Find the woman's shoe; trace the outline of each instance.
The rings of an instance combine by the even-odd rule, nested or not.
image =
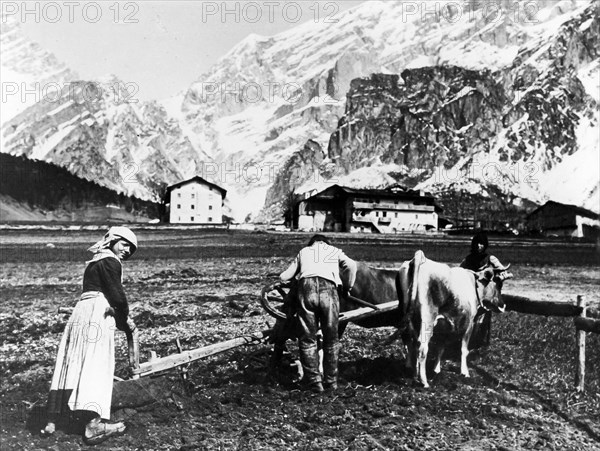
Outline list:
[[[41,435],[44,436],[49,436],[54,434],[55,432],[55,424],[50,422],[49,422],[44,429],[41,430]]]
[[[98,420],[91,420],[86,426],[84,437],[85,444],[94,445],[100,443],[108,439],[108,438],[122,434],[126,428],[125,424],[121,422],[115,423],[105,423]]]

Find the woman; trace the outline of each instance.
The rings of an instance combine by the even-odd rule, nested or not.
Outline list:
[[[500,270],[505,270],[509,267],[504,267],[496,257],[487,253],[487,250],[489,243],[487,236],[484,232],[478,232],[473,237],[471,243],[471,251],[460,264],[461,267],[477,272],[489,267]]]
[[[135,326],[129,316],[128,304],[122,285],[122,269],[121,262],[131,257],[137,248],[137,238],[131,230],[120,225],[110,228],[103,238],[87,250],[95,253],[84,271],[82,296],[74,309],[63,334],[59,348],[48,400],[48,423],[41,434],[52,434],[55,430],[55,423],[61,414],[69,411],[80,411],[90,419],[85,428],[84,439],[89,444],[99,443],[110,437],[124,432],[125,426],[122,422],[111,424],[101,420],[110,420],[110,412],[115,362],[114,353],[114,327],[132,334]]]
[[[460,264],[461,267],[473,271],[478,272],[487,268],[491,268],[501,270],[505,270],[509,268],[504,266],[495,256],[488,254],[487,250],[489,245],[488,236],[483,232],[478,232],[473,237],[471,243],[471,251]],[[484,312],[479,312],[475,318],[474,323],[474,328],[471,337],[469,348],[474,349],[484,346],[489,346],[491,335],[491,319],[492,314],[489,310]]]

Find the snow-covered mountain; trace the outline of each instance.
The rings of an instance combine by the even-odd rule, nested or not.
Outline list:
[[[168,114],[164,106],[155,101],[139,102],[132,94],[131,88],[114,76],[107,76],[93,80],[81,80],[54,57],[23,36],[18,23],[10,18],[2,26],[2,70],[3,92],[6,84],[19,86],[20,90],[14,95],[6,95],[7,102],[2,104],[2,129],[1,152],[54,163],[67,169],[73,174],[124,194],[158,202],[166,185],[194,176],[211,158],[186,137],[178,120]],[[21,95],[25,86],[30,95]]]
[[[53,84],[63,85],[78,78],[76,74],[54,56],[37,43],[31,41],[24,36],[20,29],[20,25],[12,15],[3,16],[0,25],[1,73],[3,86],[2,113],[2,122],[4,123],[40,100],[43,87]]]
[[[282,201],[291,190],[306,191],[335,182],[366,186],[382,186],[398,181],[397,174],[410,173],[412,182],[437,193],[451,187],[475,191],[488,184],[499,185],[505,193],[539,202],[549,199],[575,204],[599,211],[598,141],[593,132],[598,130],[598,9],[594,2],[576,0],[528,3],[495,2],[492,9],[488,2],[437,2],[415,8],[415,3],[370,1],[344,13],[336,24],[308,23],[272,37],[251,36],[237,46],[189,88],[183,103],[187,123],[211,148],[210,153],[228,169],[246,165],[261,177],[239,177],[227,187],[235,192],[267,194],[263,218],[280,214]],[[365,98],[360,111],[355,111],[353,80],[377,74],[401,74],[405,69],[412,92],[406,93],[406,80],[399,78],[400,85],[378,92],[368,81],[358,95]],[[448,77],[429,77],[440,67],[455,67],[457,72],[452,89],[447,89]],[[408,135],[425,131],[430,136],[419,145]],[[404,146],[412,147],[413,159],[403,160]],[[403,90],[410,98],[394,97],[393,90]],[[443,118],[445,130],[439,131],[436,120]],[[438,117],[432,122],[419,117],[423,114]],[[398,125],[412,121],[414,126],[404,129]],[[500,172],[492,176],[481,167]],[[467,117],[452,119],[456,113]]]
[[[94,105],[67,105],[69,98],[54,106],[35,105],[3,126],[3,151],[54,160],[80,174],[99,168],[93,176],[144,198],[159,186],[197,173],[228,189],[228,201],[235,218],[271,218],[281,214],[281,204],[291,190],[302,191],[338,183],[360,186],[381,186],[401,181],[439,193],[454,189],[486,193],[488,185],[517,203],[521,197],[537,202],[552,199],[599,211],[598,132],[599,23],[597,2],[577,0],[525,2],[460,1],[429,2],[369,1],[337,15],[338,23],[308,22],[272,37],[248,36],[195,81],[182,96],[158,103],[120,104],[109,91]],[[113,173],[135,168],[135,184],[127,184]],[[492,177],[484,168],[501,169]]]

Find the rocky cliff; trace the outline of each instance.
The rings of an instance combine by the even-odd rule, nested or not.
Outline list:
[[[377,185],[382,170],[396,181],[411,187],[423,188],[447,199],[450,192],[478,197],[480,201],[491,196],[498,198],[497,206],[510,210],[509,205],[517,206],[515,213],[535,202],[556,198],[597,210],[600,200],[598,193],[598,139],[590,139],[591,132],[598,127],[598,88],[591,86],[589,76],[598,75],[598,38],[599,26],[597,5],[591,4],[579,10],[542,38],[524,41],[510,64],[493,70],[441,65],[403,70],[400,74],[377,74],[353,80],[348,93],[345,111],[329,140],[326,161],[335,166],[342,181],[352,178],[352,172],[372,168],[372,175],[362,177],[363,186]],[[302,184],[284,184],[280,191],[271,190],[267,199],[268,211],[275,211],[285,192],[311,189],[315,184],[308,179]],[[570,158],[590,162],[584,171],[579,167],[580,180],[573,179],[573,163]],[[458,218],[457,203],[445,202],[450,210],[445,214]],[[284,169],[273,187],[280,187],[287,178]],[[556,7],[547,13],[553,17],[562,17]],[[321,175],[326,178],[326,167],[321,163]],[[512,30],[515,24],[504,24],[505,30]]]

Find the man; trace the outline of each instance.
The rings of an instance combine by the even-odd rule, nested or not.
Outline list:
[[[323,392],[324,387],[334,391],[337,387],[339,344],[338,332],[339,308],[338,286],[342,284],[340,277],[340,267],[347,273],[349,293],[352,289],[356,276],[356,263],[344,254],[342,250],[332,246],[325,236],[317,234],[312,237],[307,246],[302,249],[291,264],[280,276],[282,283],[298,277],[298,315],[300,323],[301,335],[299,340],[300,358],[304,373],[304,381],[308,387],[315,392]],[[319,370],[319,362],[317,346],[317,333],[320,327],[322,331],[324,360],[323,361],[323,381]]]

